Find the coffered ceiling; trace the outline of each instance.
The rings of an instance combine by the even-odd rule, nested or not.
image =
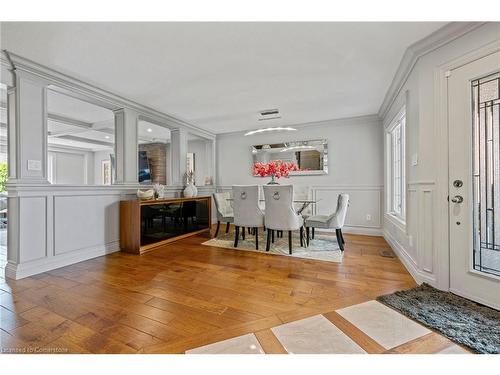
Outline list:
[[[23,23],[1,23],[1,47],[39,63],[166,113],[176,116],[200,127],[216,133],[246,130],[267,126],[289,125],[377,113],[406,48],[444,25],[443,23],[168,23]],[[260,110],[279,108],[281,118],[258,122]]]

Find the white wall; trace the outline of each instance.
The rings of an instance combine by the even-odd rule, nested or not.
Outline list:
[[[209,159],[207,153],[206,141],[202,140],[189,140],[187,150],[188,148],[188,153],[195,153],[195,179],[196,185],[200,186],[204,186],[204,177],[209,175],[208,167]]]
[[[94,162],[93,166],[94,174],[94,184],[97,185],[102,185],[102,161],[106,160],[110,160],[110,154],[114,153],[114,149],[108,149],[110,150],[98,151],[94,152]]]
[[[324,139],[328,140],[328,163],[329,171],[328,175],[303,176],[293,176],[288,179],[280,179],[279,183],[288,183],[311,186],[314,198],[321,199],[315,210],[319,214],[331,213],[335,209],[337,195],[342,192],[350,194],[350,206],[346,223],[347,231],[371,234],[381,234],[381,210],[383,186],[383,141],[382,126],[378,116],[367,116],[356,118],[326,121],[298,126],[298,131],[255,135],[246,137],[241,133],[217,135],[217,184],[219,189],[229,189],[234,184],[266,184],[270,178],[253,177],[251,173],[252,163],[251,145],[301,140]],[[367,220],[367,215],[371,215],[371,220]]]
[[[406,101],[407,119],[407,151],[406,155],[407,177],[407,212],[406,225],[401,224],[384,214],[384,236],[414,277],[419,282],[427,282],[442,289],[448,289],[448,248],[447,244],[448,222],[446,212],[446,200],[448,181],[446,176],[447,170],[440,170],[441,161],[447,157],[447,140],[441,138],[441,130],[447,126],[442,123],[440,115],[440,104],[442,100],[440,83],[444,75],[441,67],[458,58],[500,39],[500,23],[489,23],[474,30],[431,52],[420,57],[402,86],[396,98],[382,120],[386,127]],[[418,164],[412,167],[410,160],[416,154],[418,158]]]
[[[94,180],[94,156],[93,152],[83,151],[70,149],[54,148],[49,145],[48,159],[49,169],[52,173],[49,176],[49,181],[52,177],[52,183],[57,184],[83,185],[88,184],[93,184]]]

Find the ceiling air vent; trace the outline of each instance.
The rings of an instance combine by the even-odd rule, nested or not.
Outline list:
[[[278,109],[269,109],[267,110],[263,110],[259,112],[259,116],[258,120],[260,121],[276,119],[280,119],[282,117],[281,116]]]

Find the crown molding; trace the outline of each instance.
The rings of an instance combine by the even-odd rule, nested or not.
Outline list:
[[[417,62],[421,57],[455,40],[485,24],[484,22],[451,22],[423,39],[409,46],[405,52],[394,77],[385,96],[378,113],[380,118],[384,118],[404,85]]]
[[[215,134],[190,123],[178,117],[167,114],[134,101],[95,86],[45,66],[6,50],[2,50],[0,57],[1,64],[9,70],[13,72],[24,72],[40,78],[56,86],[64,91],[67,90],[72,93],[87,98],[92,99],[107,105],[110,109],[129,108],[136,111],[143,117],[156,123],[171,126],[185,128],[194,134],[211,139],[215,139]]]

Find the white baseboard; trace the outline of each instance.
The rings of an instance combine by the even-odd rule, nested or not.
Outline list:
[[[362,235],[375,236],[383,236],[383,232],[381,228],[368,227],[356,226],[345,226],[341,229],[343,233],[354,234]],[[335,233],[335,229],[322,229],[318,228],[315,232],[322,232]]]
[[[18,264],[8,263],[5,269],[5,277],[13,279],[20,279],[66,266],[77,263],[97,257],[106,255],[120,250],[119,241],[117,240],[104,245],[82,249],[66,254],[59,255],[52,257],[48,257],[25,263]]]
[[[410,274],[419,285],[425,282],[433,286],[436,286],[436,282],[435,278],[430,275],[425,273],[418,269],[418,266],[401,244],[388,232],[384,230],[383,236],[394,252]]]

